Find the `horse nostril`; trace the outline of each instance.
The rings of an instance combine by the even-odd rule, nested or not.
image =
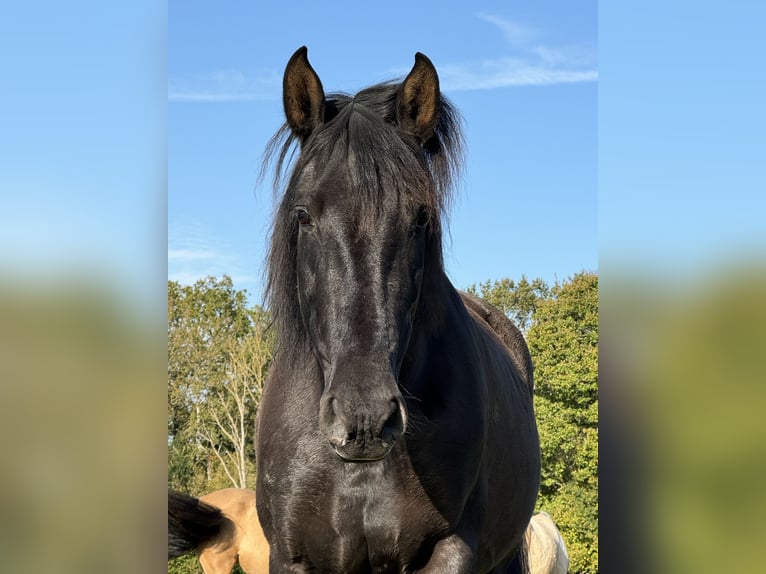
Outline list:
[[[343,446],[348,440],[345,419],[342,415],[341,409],[338,408],[337,400],[333,396],[329,395],[322,399],[320,409],[320,426],[333,446]]]
[[[381,429],[381,437],[384,442],[394,442],[403,433],[405,426],[405,420],[402,407],[399,400],[393,398],[390,402],[390,412]]]

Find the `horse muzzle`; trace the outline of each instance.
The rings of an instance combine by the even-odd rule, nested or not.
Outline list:
[[[373,412],[370,408],[346,406],[334,396],[329,395],[322,398],[320,409],[320,429],[328,440],[334,452],[343,460],[349,462],[369,462],[378,461],[386,457],[393,448],[397,440],[403,433],[406,426],[406,416],[402,398],[392,397]]]

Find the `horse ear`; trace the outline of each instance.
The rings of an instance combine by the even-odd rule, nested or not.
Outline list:
[[[320,79],[309,63],[307,56],[307,49],[304,45],[296,51],[290,59],[286,67],[283,80],[283,102],[287,122],[294,134],[299,137],[303,143],[322,122],[324,110],[324,92]]]
[[[415,56],[415,63],[412,69],[399,88],[397,107],[397,119],[400,127],[418,138],[423,142],[428,141],[433,134],[439,119],[441,101],[438,76],[435,68],[429,58],[418,52]]]

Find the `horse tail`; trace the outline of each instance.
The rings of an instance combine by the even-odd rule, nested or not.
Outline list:
[[[168,489],[168,561],[193,551],[199,546],[219,534],[222,528],[230,521],[220,509],[205,503],[194,497]]]
[[[526,535],[522,535],[520,543],[513,558],[510,563],[509,567],[506,570],[508,574],[531,574],[528,550],[528,540]]]
[[[532,574],[529,558],[529,543],[526,537],[522,536],[521,543],[519,547],[518,554],[520,567],[520,571],[524,574]]]

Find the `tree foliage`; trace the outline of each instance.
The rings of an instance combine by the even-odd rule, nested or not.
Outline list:
[[[531,323],[532,318],[536,310],[538,302],[550,296],[550,288],[542,279],[538,278],[530,282],[523,274],[518,283],[508,277],[492,282],[488,280],[477,287],[475,284],[469,287],[467,291],[482,298],[505,312],[514,322],[521,331],[526,333]]]
[[[228,486],[243,488],[252,486],[254,462],[253,437],[254,419],[261,390],[271,358],[272,346],[271,336],[267,330],[268,316],[261,308],[248,308],[245,291],[236,291],[229,276],[219,280],[209,277],[189,287],[170,281],[168,285],[168,442],[169,486],[191,493],[207,492]]]

